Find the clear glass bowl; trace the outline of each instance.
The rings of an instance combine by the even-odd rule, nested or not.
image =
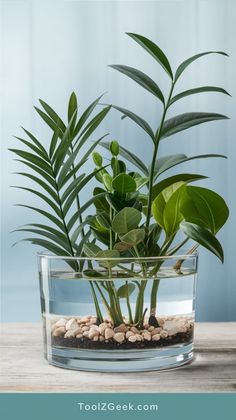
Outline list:
[[[119,372],[157,370],[177,367],[191,361],[193,357],[193,340],[195,300],[195,290],[197,267],[197,254],[146,258],[121,258],[117,259],[60,257],[41,252],[39,256],[39,272],[42,315],[44,332],[45,356],[49,363],[63,368],[92,371],[121,371]]]

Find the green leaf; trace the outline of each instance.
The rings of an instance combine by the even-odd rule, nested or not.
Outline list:
[[[40,99],[39,100],[39,101],[42,106],[48,115],[61,130],[62,134],[66,129],[66,127],[65,125],[57,113],[44,101]],[[50,125],[48,124],[52,129],[51,124],[50,122]]]
[[[138,173],[134,173],[133,179],[135,180],[136,185],[136,189],[139,190],[149,182],[149,177],[144,177],[142,176]]]
[[[100,211],[104,211],[107,213],[109,213],[110,208],[108,203],[105,197],[106,192],[104,189],[97,187],[96,186],[93,192],[94,198],[94,204],[97,210]],[[101,193],[104,194],[102,197]],[[99,197],[96,197],[97,196]]]
[[[107,190],[107,191],[111,192],[112,190],[112,178],[110,174],[106,173],[102,174],[102,182]]]
[[[66,200],[63,206],[63,211],[64,215],[66,215],[70,208],[72,204],[76,197],[82,189],[85,185],[86,186],[89,181],[99,172],[103,169],[104,169],[104,167],[102,168],[97,169],[99,170],[94,171],[85,177],[81,178],[83,179],[77,178],[76,179],[76,180],[80,179],[80,182],[76,183],[76,185]],[[71,184],[70,184],[67,190],[68,192],[68,190],[73,183]]]
[[[130,176],[124,173],[121,173],[114,178],[112,182],[112,188],[116,191],[123,194],[130,192],[135,192],[136,190],[136,183],[134,179]]]
[[[21,127],[23,130],[38,148],[41,149],[45,156],[47,155],[47,152],[41,143],[37,140],[35,136],[32,136],[34,135],[23,127]]]
[[[133,33],[127,33],[127,35],[131,37],[133,39],[142,47],[160,64],[170,77],[172,79],[173,79],[173,75],[171,67],[168,60],[166,56],[160,48],[153,42],[147,38],[141,35]]]
[[[83,276],[86,278],[96,278],[100,279],[105,277],[98,271],[91,269],[86,269],[84,270],[83,271]]]
[[[184,221],[182,221],[180,225],[180,229],[182,230],[185,235],[194,240],[198,243],[204,247],[209,250],[218,257],[221,261],[223,264],[224,259],[224,255],[222,247],[220,243],[214,235],[208,230],[203,227],[196,224],[191,223]]]
[[[163,95],[160,89],[156,83],[147,75],[139,70],[129,66],[121,65],[111,65],[108,67],[110,67],[124,74],[133,80],[141,86],[151,93],[156,97],[164,104],[165,104],[165,100]]]
[[[28,208],[35,211],[49,219],[52,222],[63,232],[65,232],[65,228],[62,222],[50,213],[35,207],[30,206],[26,205],[19,204],[15,204],[15,206],[21,207]]]
[[[71,254],[71,249],[68,243],[66,236],[61,237],[58,233],[51,233],[44,230],[30,228],[26,229],[27,228],[23,228],[21,229],[14,230],[20,232],[20,231],[25,232],[31,232],[29,233],[40,235],[45,237],[51,240],[61,247],[64,251],[65,250]]]
[[[175,102],[185,97],[195,94],[207,92],[217,92],[225,94],[229,96],[231,96],[227,91],[220,87],[210,86],[205,86],[203,87],[195,88],[188,90],[182,92],[178,94],[171,99],[170,104],[171,105]]]
[[[174,188],[172,192],[169,193],[172,195],[164,197],[166,200],[166,204],[163,215],[164,227],[166,233],[168,237],[170,237],[176,233],[179,228],[179,223],[183,220],[183,216],[180,210],[180,203],[182,196],[182,192],[184,183],[183,182],[179,182],[169,187],[162,192],[162,193],[167,192],[170,188],[174,186]]]
[[[87,257],[92,257],[92,258],[96,256],[101,250],[101,248],[95,244],[93,243],[85,243],[83,247],[83,250]]]
[[[137,245],[145,239],[145,230],[143,229],[133,229],[121,237],[122,242],[133,245]]]
[[[227,206],[223,198],[215,192],[211,190],[205,188],[194,186],[186,186],[183,191],[181,199],[181,211],[186,221],[200,225],[208,229],[210,229],[213,234],[216,234],[225,223],[229,215],[229,211]]]
[[[113,258],[117,259],[120,257],[120,253],[116,250],[103,250],[99,252],[98,252],[96,256],[96,258],[103,258],[107,260],[103,261],[99,261],[99,265],[104,266],[102,267],[110,268],[117,265],[120,262],[118,261],[112,261]]]
[[[59,138],[59,131],[60,131],[59,127],[56,127],[54,132],[53,133],[50,144],[49,153],[50,158],[52,158],[56,149],[57,142]]]
[[[34,181],[38,184],[46,191],[47,191],[50,196],[57,202],[58,202],[58,196],[56,192],[52,189],[43,181],[39,178],[35,176],[28,173],[19,172],[18,175],[20,175],[28,178]]]
[[[190,113],[186,113],[178,115],[166,121],[163,125],[162,133],[161,134],[161,138],[163,139],[181,131],[185,130],[196,125],[212,121],[219,120],[228,119],[228,117],[224,115],[214,113],[198,112],[192,112]]]
[[[148,176],[149,174],[148,168],[145,165],[136,155],[128,150],[121,146],[120,147],[120,155],[139,169],[146,175]],[[109,143],[107,142],[101,142],[100,145],[108,150],[109,150]]]
[[[120,252],[125,252],[129,249],[133,247],[133,245],[128,243],[122,242],[118,242],[114,245],[113,249],[114,249]]]
[[[73,115],[76,119],[76,113],[78,106],[77,102],[77,98],[75,92],[72,92],[72,93],[69,100],[68,109],[68,122],[72,119]]]
[[[120,107],[112,105],[112,109],[113,108],[117,110],[132,120],[144,130],[152,139],[154,141],[155,136],[153,131],[149,124],[142,118],[133,112],[127,109]],[[121,151],[120,154],[122,155]],[[127,155],[127,150],[126,153]]]
[[[36,155],[22,150],[16,149],[10,149],[8,150],[19,156],[25,160],[30,161],[28,162],[32,163],[41,169],[42,169],[50,175],[53,175],[53,172],[51,167],[45,160],[40,157]]]
[[[20,141],[32,150],[39,156],[44,160],[47,162],[49,161],[48,156],[46,151],[42,151],[41,148],[40,148],[29,142],[19,137],[15,136],[12,136],[15,138]]]
[[[152,204],[152,213],[156,221],[165,231],[168,237],[175,233],[178,228],[180,222],[183,218],[179,211],[181,193],[182,191],[183,182],[177,182],[171,185],[162,191],[155,199]]]
[[[131,230],[136,228],[140,222],[142,217],[142,216],[141,212],[134,208],[130,207],[126,207],[123,209],[118,213],[116,215],[113,220],[112,225],[112,227],[113,231],[119,234],[124,234]]]
[[[87,140],[95,130],[101,123],[104,119],[110,110],[111,108],[111,106],[107,106],[94,117],[82,131],[79,136],[75,143],[76,146],[79,142],[79,149],[84,145]]]
[[[99,214],[96,217],[96,219],[99,224],[100,225],[105,229],[107,230],[111,228],[110,218],[109,217],[107,213],[105,212],[103,212]]]
[[[172,176],[161,181],[157,184],[153,186],[152,191],[152,200],[154,200],[163,190],[171,185],[181,181],[187,183],[193,182],[201,179],[205,179],[208,177],[196,174],[190,174],[182,173],[184,174],[180,174]]]
[[[56,122],[55,122],[45,113],[42,110],[35,106],[36,107],[34,107],[37,112],[47,125],[55,132],[57,129],[58,127],[58,134],[61,139],[63,136],[63,130],[58,126]]]
[[[180,64],[176,71],[175,77],[175,81],[177,81],[177,80],[183,72],[191,63],[199,58],[209,54],[218,54],[223,55],[228,57],[228,54],[224,53],[226,52],[216,51],[207,51],[209,52],[205,52],[197,54],[189,58]]]
[[[102,94],[94,101],[88,106],[80,118],[74,130],[74,136],[76,136],[79,132],[89,117],[104,94]]]
[[[27,161],[22,160],[18,159],[14,159],[19,162],[20,162],[29,167],[33,170],[43,178],[56,190],[57,186],[55,180],[43,170]],[[24,176],[28,176],[28,173],[27,175]],[[18,172],[17,174],[19,174]]]
[[[80,210],[77,210],[70,219],[67,225],[68,231],[70,231],[76,222],[77,221],[79,221],[80,214],[81,216],[85,210],[86,211],[91,204],[93,204],[94,201],[101,196],[104,196],[104,194],[98,194],[98,195],[93,197],[86,202],[83,206],[81,206]]]
[[[61,217],[61,213],[60,209],[55,203],[42,193],[38,191],[32,190],[34,189],[18,186],[13,186],[13,188],[16,188],[27,191],[39,197],[44,201],[54,210],[58,217]]]
[[[123,285],[117,290],[117,294],[118,298],[125,298],[129,297],[134,291],[135,289],[135,285],[136,284],[127,282],[127,283]]]
[[[197,156],[187,157],[186,155],[182,154],[178,154],[174,155],[170,155],[157,159],[155,167],[155,178],[156,178],[164,172],[169,169],[173,167],[182,163],[188,162],[188,161],[197,159],[202,158],[227,158],[225,155],[213,154],[195,155]]]
[[[37,238],[24,238],[15,244],[26,241],[33,243],[32,244],[40,246],[59,256],[71,256],[71,253],[70,253],[58,246],[51,242],[47,241],[43,239]]]

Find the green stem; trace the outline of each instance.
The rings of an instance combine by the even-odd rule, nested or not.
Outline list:
[[[133,324],[133,320],[131,307],[130,302],[129,296],[128,281],[125,282],[127,290],[127,295],[126,300],[127,306],[129,317],[129,323],[132,324]]]
[[[102,313],[100,309],[98,301],[94,287],[93,283],[91,282],[93,281],[88,282],[90,283],[91,290],[95,306],[97,319],[98,319],[101,324],[103,322],[103,318]]]
[[[156,132],[155,137],[154,149],[152,161],[151,166],[150,174],[149,187],[148,204],[146,220],[146,227],[148,228],[150,224],[151,215],[152,197],[152,192],[154,179],[155,167],[158,150],[159,143],[161,138],[162,130],[164,124],[165,118],[170,102],[174,87],[175,83],[173,80],[171,87],[167,101],[164,107],[164,108],[159,128]]]
[[[76,199],[77,209],[79,213],[80,210],[80,205],[79,194],[77,194]],[[84,223],[83,222],[82,214],[80,214],[79,217],[80,224]],[[84,227],[81,231],[82,237],[84,237],[85,236]],[[73,145],[71,143],[71,151],[73,154],[74,150]],[[76,179],[76,175],[74,172],[73,177],[74,181]],[[72,165],[72,170],[74,170],[75,169],[74,162]]]

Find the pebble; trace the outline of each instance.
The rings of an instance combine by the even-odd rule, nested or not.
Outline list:
[[[61,326],[63,327],[59,327],[53,331],[53,336],[60,336],[64,334],[66,332],[65,327]]]
[[[131,331],[127,331],[126,334],[126,338],[129,338],[130,336],[134,336],[134,333]]]
[[[167,331],[163,330],[160,332],[161,339],[162,337],[163,339],[167,338],[169,334],[168,333]]]
[[[113,337],[115,333],[114,334],[114,330],[110,328],[106,328],[105,333],[105,339],[108,339]]]
[[[88,333],[88,338],[91,339],[93,339],[96,335],[98,338],[99,334],[99,331],[98,331],[94,329],[90,329]]]
[[[117,327],[114,328],[114,331],[115,333],[122,332],[124,333],[128,331],[128,327],[124,324],[123,323],[121,324]]]
[[[89,327],[88,326],[84,326],[80,329],[82,329],[82,332],[89,331]]]
[[[137,341],[158,341],[161,339],[165,339],[179,333],[186,333],[194,324],[192,318],[181,316],[169,316],[157,318],[160,327],[149,326],[149,324],[145,323],[141,330],[134,326],[129,326],[128,324],[129,320],[124,318],[124,322],[114,328],[114,327],[110,319],[106,319],[99,325],[96,324],[97,318],[93,316],[89,316],[80,318],[63,318],[58,319],[59,317],[50,319],[52,335],[56,337],[63,336],[66,338],[76,337],[78,339],[85,337],[91,340],[109,343],[111,339],[118,343],[123,343],[124,341],[134,343]]]
[[[124,333],[120,332],[116,333],[115,333],[113,337],[113,339],[119,343],[121,343],[125,340],[125,336]]]
[[[134,326],[130,328],[130,332],[131,331],[137,334],[138,332],[139,334],[139,330],[135,327]]]
[[[128,340],[129,342],[133,343],[137,341],[136,335],[133,335],[129,337]]]
[[[66,325],[67,321],[65,318],[62,318],[58,320],[55,325],[59,327],[64,326]]]
[[[150,332],[146,331],[143,333],[142,334],[142,335],[144,339],[145,340],[150,341],[151,340],[151,336]]]
[[[98,327],[99,331],[101,335],[104,335],[105,331],[107,327],[107,323],[103,322],[105,323],[101,323]]]
[[[74,330],[68,330],[64,336],[64,338],[70,338],[75,337]]]
[[[156,334],[152,336],[152,341],[159,341],[161,337],[160,334]]]
[[[98,341],[99,339],[98,335],[97,335],[93,337],[93,341]]]
[[[78,326],[77,321],[73,318],[70,319],[70,320],[66,322],[65,327],[67,331],[69,330],[73,330],[71,329],[76,330],[74,329],[78,328]]]
[[[143,341],[143,339],[142,335],[138,334],[135,334],[136,340],[137,341]]]
[[[162,331],[162,328],[158,327],[157,328],[153,328],[155,329],[151,331],[151,332],[152,337],[153,335],[158,334]]]

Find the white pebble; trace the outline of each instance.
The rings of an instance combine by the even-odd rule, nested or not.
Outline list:
[[[60,336],[64,334],[66,332],[65,327],[59,327],[53,331],[53,336]]]
[[[137,341],[136,335],[133,335],[129,337],[128,340],[129,342],[133,343]]]
[[[125,340],[125,336],[124,333],[120,332],[116,333],[115,333],[113,337],[113,339],[119,343],[121,343]]]
[[[88,332],[88,337],[89,339],[93,339],[95,336],[99,336],[99,331],[95,330],[91,329],[93,330],[89,329],[91,330]]]
[[[128,330],[127,326],[123,323],[121,324],[117,327],[114,328],[114,331],[115,333],[122,332],[124,333],[128,331]]]
[[[66,323],[65,327],[67,331],[70,330],[74,330],[79,327],[78,326],[78,325],[75,319],[73,318],[72,318],[67,322]]]
[[[127,331],[126,334],[126,338],[128,338],[135,335],[134,334],[132,331]]]
[[[130,331],[134,332],[135,334],[139,333],[139,330],[135,327],[134,326],[130,328]]]
[[[152,341],[159,341],[160,339],[160,334],[156,334],[152,336]]]
[[[59,327],[64,326],[66,325],[67,321],[65,318],[62,318],[58,320],[55,325]]]
[[[113,330],[110,328],[106,328],[105,333],[105,339],[108,339],[113,337],[114,335],[114,330]]]
[[[152,340],[151,339],[151,335],[150,332],[146,331],[142,334],[144,339],[148,341]]]
[[[163,329],[160,333],[161,338],[167,338],[168,336],[168,332],[164,330]]]
[[[142,335],[138,334],[135,334],[136,340],[139,341],[143,341],[143,339]]]

